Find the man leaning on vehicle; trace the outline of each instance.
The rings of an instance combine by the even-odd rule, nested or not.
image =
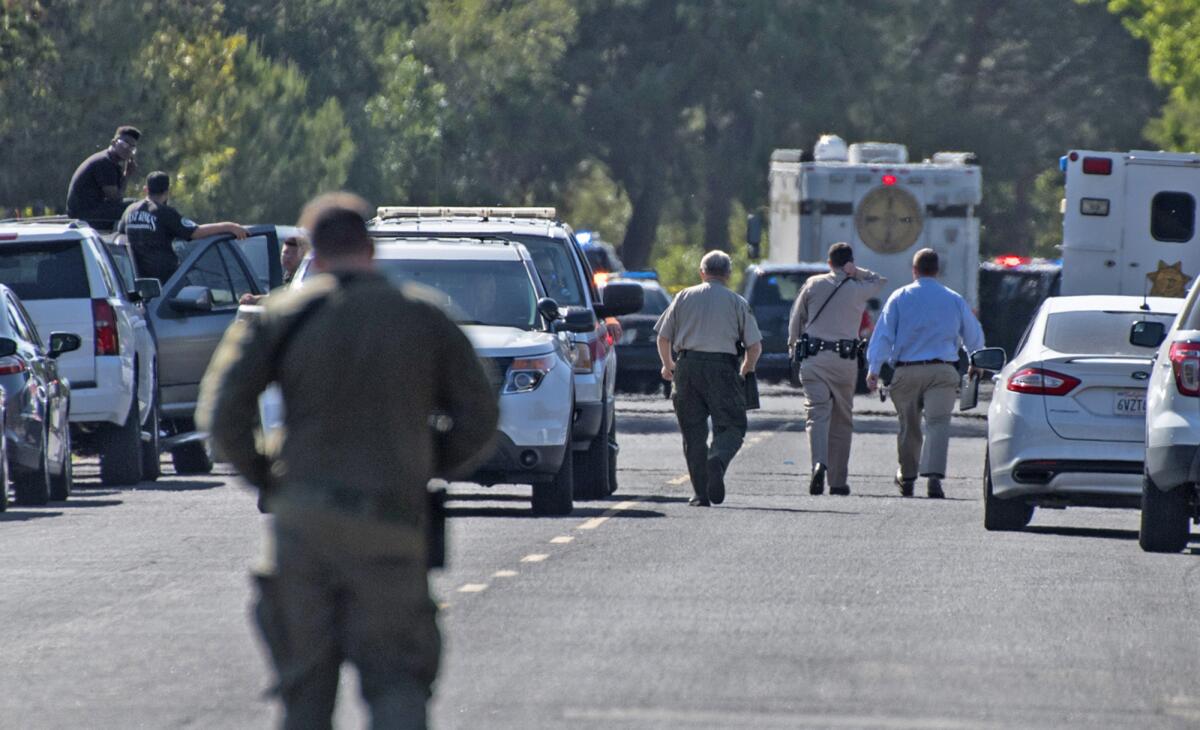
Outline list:
[[[256,617],[277,671],[287,728],[330,728],[342,661],[354,663],[376,728],[423,728],[441,650],[427,578],[430,478],[469,472],[488,451],[498,422],[497,397],[468,339],[441,310],[392,286],[374,267],[374,247],[365,224],[370,212],[362,198],[341,192],[317,198],[306,207],[300,224],[310,232],[316,274],[303,289],[267,297],[261,318],[235,322],[227,332],[202,383],[196,421],[212,434],[214,446],[249,482],[265,491],[274,522],[265,563],[256,577],[259,590]],[[284,437],[275,459],[257,450],[255,436],[258,397],[271,382],[279,384],[285,407]],[[453,425],[436,436],[431,425],[435,418]]]

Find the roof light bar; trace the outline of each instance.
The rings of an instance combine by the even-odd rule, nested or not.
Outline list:
[[[557,218],[556,209],[552,207],[462,207],[452,206],[448,207],[428,206],[382,206],[377,209],[377,217],[382,220],[404,218],[441,218],[476,217],[485,219],[494,218],[520,218],[554,220]]]

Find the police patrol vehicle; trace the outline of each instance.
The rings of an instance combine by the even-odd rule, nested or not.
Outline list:
[[[854,246],[856,263],[890,279],[882,298],[911,281],[912,255],[926,246],[938,252],[942,267],[941,282],[959,292],[975,307],[979,261],[979,220],[975,214],[982,195],[981,171],[970,152],[940,152],[923,162],[909,163],[907,149],[903,144],[870,142],[847,145],[840,137],[824,134],[816,144],[811,158],[799,149],[775,149],[770,161],[770,249],[767,263],[779,264],[824,261],[829,245],[842,240]]]
[[[1060,159],[1060,165],[1066,175],[1065,197],[1062,203],[1063,223],[1063,275],[1061,289],[1063,295],[1116,294],[1182,297],[1200,269],[1200,250],[1196,246],[1196,197],[1200,192],[1200,154],[1153,151],[1107,152],[1075,150]]]

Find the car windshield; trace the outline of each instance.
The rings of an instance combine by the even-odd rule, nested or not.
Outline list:
[[[376,265],[395,284],[415,283],[436,291],[444,298],[443,303],[452,317],[459,323],[533,329],[537,324],[536,293],[526,267],[520,261],[483,261],[400,259],[376,259]]]
[[[80,242],[76,240],[29,243],[7,244],[0,247],[0,283],[7,285],[24,301],[90,298],[90,287]]]
[[[663,289],[656,287],[644,287],[644,299],[642,308],[639,313],[641,314],[658,316],[664,313],[670,304],[670,299]]]
[[[1156,348],[1135,346],[1129,342],[1130,327],[1138,321],[1157,321],[1169,328],[1175,317],[1174,313],[1154,312],[1101,311],[1068,311],[1049,314],[1047,319],[1043,344],[1047,347],[1060,353],[1148,357],[1154,357]]]
[[[774,272],[758,277],[749,298],[749,303],[753,306],[762,306],[790,304],[794,301],[807,279],[813,276],[813,272]]]

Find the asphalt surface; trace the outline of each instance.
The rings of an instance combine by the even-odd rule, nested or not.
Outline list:
[[[447,648],[432,713],[438,728],[1184,728],[1200,726],[1200,541],[1183,555],[1146,555],[1136,546],[1137,512],[1093,509],[1040,510],[1025,533],[995,534],[983,531],[980,479],[986,424],[978,415],[955,417],[946,501],[900,498],[893,486],[896,429],[889,403],[859,398],[849,497],[808,497],[801,399],[786,388],[768,387],[745,447],[728,474],[726,504],[708,509],[690,507],[681,446],[667,400],[645,395],[620,402],[620,491],[609,500],[580,503],[570,518],[532,518],[526,488],[451,485],[450,567],[433,578]],[[276,717],[276,707],[262,695],[271,677],[248,620],[248,568],[257,555],[261,526],[252,495],[226,471],[118,490],[98,487],[94,464],[78,463],[79,490],[70,502],[0,513],[0,728],[265,727]],[[364,718],[352,670],[344,672],[339,727],[361,727]]]

